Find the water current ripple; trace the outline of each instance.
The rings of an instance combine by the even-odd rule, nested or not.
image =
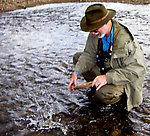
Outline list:
[[[72,57],[75,52],[83,51],[86,40],[88,34],[80,31],[79,24],[86,8],[90,3],[68,3],[64,4],[52,4],[10,12],[0,13],[0,66],[0,136],[10,135],[21,136],[38,135],[42,136],[57,135],[93,136],[93,135],[106,136],[134,135],[146,136],[150,135],[150,55],[149,51],[150,35],[149,33],[150,29],[150,9],[150,5],[135,5],[115,3],[104,3],[106,7],[116,9],[117,13],[115,19],[130,26],[134,31],[134,35],[142,46],[144,51],[147,65],[147,73],[144,82],[143,93],[144,99],[142,105],[128,112],[121,105],[105,106],[95,105],[89,102],[86,94],[90,89],[85,89],[69,94],[68,89],[68,85],[71,75],[73,66],[72,61]],[[81,76],[78,83],[85,82]]]

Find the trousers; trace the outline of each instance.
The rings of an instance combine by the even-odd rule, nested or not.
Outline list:
[[[125,94],[124,89],[124,85],[118,85],[118,86],[111,84],[107,84],[103,86],[98,90],[96,92],[96,88],[93,94],[92,92],[90,97],[91,97],[93,101],[99,102],[105,104],[114,104],[120,101],[123,95]],[[95,65],[90,71],[86,71],[88,72],[82,74],[84,78],[87,82],[92,81],[96,78],[94,77],[101,75],[100,71],[97,65]],[[82,52],[77,52],[73,57],[73,64],[76,65],[76,63],[77,63],[80,56],[81,56]],[[92,90],[94,89],[93,87]]]

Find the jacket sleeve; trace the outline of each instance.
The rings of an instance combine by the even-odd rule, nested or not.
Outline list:
[[[95,64],[96,66],[96,48],[97,42],[95,41],[99,41],[94,39],[94,38],[97,38],[95,37],[93,38],[93,35],[91,34],[89,34],[86,44],[83,54],[81,55],[76,65],[75,66],[74,71],[78,71],[80,74],[84,74],[82,73],[89,71]]]
[[[145,69],[145,64],[144,55],[141,46],[137,43],[133,42],[135,41],[131,41],[127,43],[123,49],[118,49],[116,50],[114,49],[113,57],[111,61],[112,69],[106,73],[106,79],[108,84],[121,85],[128,83],[133,82],[139,78],[140,77],[145,75],[146,67]]]

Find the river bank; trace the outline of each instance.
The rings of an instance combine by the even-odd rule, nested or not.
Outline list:
[[[58,3],[73,2],[97,2],[95,1],[100,2],[118,2],[123,3],[138,4],[150,4],[150,1],[148,0],[1,0],[0,3],[0,12],[4,12],[11,11],[18,9],[24,9],[28,7],[32,7],[34,6],[47,4],[52,3]]]

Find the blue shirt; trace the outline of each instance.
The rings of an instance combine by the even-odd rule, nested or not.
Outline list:
[[[104,52],[107,51],[108,53],[110,43],[113,43],[113,36],[114,32],[112,22],[111,23],[111,32],[109,36],[108,35],[107,40],[104,36],[102,39],[103,46],[103,50]]]

